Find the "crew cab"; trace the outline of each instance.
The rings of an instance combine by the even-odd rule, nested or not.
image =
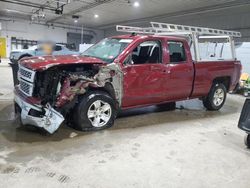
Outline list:
[[[169,36],[128,34],[104,39],[90,48],[81,55],[53,56],[43,56],[27,58],[19,61],[19,80],[20,84],[15,87],[15,100],[16,106],[21,115],[22,123],[32,125],[43,128],[50,133],[54,133],[64,121],[79,130],[98,130],[110,127],[112,126],[119,110],[152,105],[167,104],[171,102],[196,98],[200,98],[207,110],[219,110],[223,106],[226,99],[227,92],[233,90],[237,84],[239,80],[241,69],[241,64],[238,60],[216,61],[193,61],[189,44],[185,37]]]

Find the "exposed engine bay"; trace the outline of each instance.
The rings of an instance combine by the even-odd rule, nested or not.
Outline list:
[[[68,101],[72,100],[74,94],[80,93],[82,94],[84,93],[83,89],[84,85],[83,83],[87,84],[91,81],[94,82],[94,76],[98,73],[98,69],[93,69],[88,65],[82,67],[53,67],[45,71],[41,72],[37,72],[36,75],[35,87],[33,92],[33,96],[42,99],[41,104],[44,105],[48,103],[55,107],[61,107]]]
[[[23,75],[27,75],[27,73],[21,74],[25,71],[28,71],[28,69],[20,67],[19,71],[20,91],[24,94],[23,89],[28,87],[22,87],[22,82],[26,83],[32,87],[31,97],[40,99],[39,109],[34,109],[27,104],[29,110],[22,110],[21,115],[26,117],[27,123],[36,121],[36,126],[41,127],[52,133],[56,131],[64,120],[74,107],[78,101],[78,97],[84,94],[90,90],[100,89],[106,91],[117,103],[117,109],[121,105],[121,101],[123,93],[122,86],[123,74],[118,64],[113,63],[108,65],[86,64],[59,66],[55,66],[43,71],[39,71],[35,72],[33,83],[28,82]],[[18,103],[22,103],[17,99],[14,100]],[[38,120],[34,120],[34,118],[41,118]]]

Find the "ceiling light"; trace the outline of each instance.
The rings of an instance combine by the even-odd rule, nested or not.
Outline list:
[[[79,17],[78,15],[72,15],[72,19],[74,20],[74,23],[78,23]]]
[[[139,7],[140,5],[141,4],[137,1],[136,0],[133,4],[134,7]]]
[[[94,18],[99,18],[99,16],[100,15],[96,14],[95,13]]]

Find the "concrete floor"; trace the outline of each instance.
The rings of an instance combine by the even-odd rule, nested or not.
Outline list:
[[[0,102],[0,177],[1,187],[73,187],[96,188],[115,188],[120,187],[125,188],[129,187],[142,188],[190,187],[195,188],[207,187],[250,188],[249,176],[250,172],[250,151],[246,149],[243,143],[244,132],[238,130],[237,125],[244,98],[236,95],[229,95],[224,108],[218,112],[207,112],[199,100],[178,103],[178,108],[174,111],[162,111],[154,107],[124,111],[117,120],[113,128],[103,131],[91,133],[81,133],[63,125],[54,135],[47,136],[29,128],[21,127],[16,123],[11,98],[6,96]],[[3,80],[2,76],[9,72],[9,67],[0,67],[0,87],[2,92],[3,85],[12,77]],[[11,83],[8,84],[11,89]]]

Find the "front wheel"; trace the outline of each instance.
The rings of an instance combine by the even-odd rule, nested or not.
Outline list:
[[[203,99],[203,103],[206,108],[211,111],[216,111],[220,109],[221,109],[225,102],[226,98],[227,91],[224,85],[225,84],[218,83],[213,85],[207,97]]]
[[[76,129],[83,131],[94,131],[99,130],[110,127],[114,124],[114,121],[116,117],[117,111],[115,107],[115,102],[113,98],[105,92],[99,91],[94,91],[89,93],[84,96],[83,97],[77,105],[73,113],[73,122],[75,126]]]

